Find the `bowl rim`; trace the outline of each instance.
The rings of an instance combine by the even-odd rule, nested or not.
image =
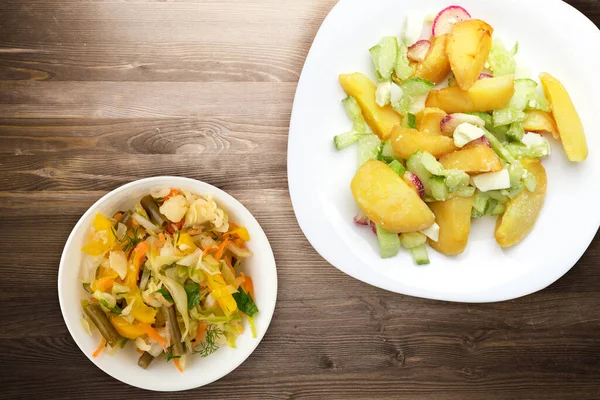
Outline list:
[[[222,378],[232,372],[248,359],[261,342],[269,327],[273,317],[277,301],[278,282],[276,262],[268,237],[260,224],[253,215],[243,204],[230,194],[219,188],[206,182],[191,178],[179,176],[162,175],[135,180],[120,186],[108,192],[92,204],[79,219],[72,229],[64,246],[59,264],[57,284],[59,303],[62,317],[69,333],[83,354],[98,368],[108,375],[121,382],[142,389],[151,391],[166,392],[189,390],[210,384]],[[173,187],[179,184],[204,185],[218,193],[226,201],[221,200],[225,207],[239,209],[246,212],[255,221],[260,234],[264,235],[268,252],[265,256],[273,263],[273,282],[268,284],[273,285],[273,298],[265,300],[271,310],[267,315],[263,329],[257,332],[257,336],[253,341],[251,346],[246,347],[245,351],[238,347],[236,351],[246,353],[211,380],[204,383],[197,384],[190,378],[190,384],[172,388],[163,388],[155,386],[142,386],[122,378],[110,369],[97,363],[95,359],[83,349],[80,341],[67,317],[68,313],[63,298],[64,289],[63,282],[67,262],[66,259],[67,253],[75,239],[75,234],[89,217],[93,213],[107,200],[138,185],[164,180],[173,181]]]

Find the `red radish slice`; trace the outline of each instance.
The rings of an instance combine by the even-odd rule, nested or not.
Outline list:
[[[428,54],[431,44],[428,40],[420,40],[408,48],[408,52],[407,55],[409,59],[418,62],[422,62]]]
[[[369,224],[369,218],[362,214],[358,214],[353,218],[354,222],[358,225],[364,226],[368,226]]]
[[[470,144],[477,145],[481,145],[489,147],[491,147],[491,145],[487,138],[485,137],[486,136],[479,138],[471,142]]]
[[[415,190],[422,200],[424,198],[425,192],[424,186],[420,178],[411,172],[407,171],[403,176],[403,180],[411,187]]]
[[[436,17],[433,24],[432,31],[432,35],[435,37],[446,34],[448,34],[451,32],[453,25],[459,22],[471,19],[471,15],[463,8],[459,6],[453,5],[455,6],[450,6],[441,11]]]
[[[369,221],[370,227],[371,225],[372,232],[376,235],[377,235],[376,226],[374,222],[373,221]]]
[[[486,73],[481,73],[478,79],[480,80],[483,79],[487,79],[492,78],[494,77],[490,74]]]
[[[440,128],[443,133],[454,133],[454,131],[460,124],[465,123],[469,123],[476,126],[481,127],[485,127],[485,121],[479,117],[474,115],[459,113],[451,114],[443,118],[440,124]]]

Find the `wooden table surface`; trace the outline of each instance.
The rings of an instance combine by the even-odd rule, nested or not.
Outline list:
[[[203,398],[212,399],[600,399],[600,243],[597,238],[579,263],[564,277],[544,291],[517,300],[495,304],[470,305],[424,300],[385,292],[348,277],[324,261],[307,242],[295,220],[287,188],[286,149],[291,106],[300,71],[316,31],[335,0],[96,1],[42,0],[5,0],[0,3],[0,359],[0,398],[123,399]],[[57,298],[57,272],[60,255],[67,236],[82,213],[103,194],[134,179],[166,174],[186,176],[209,182],[231,193],[253,212],[270,238],[278,265],[279,285],[278,302],[273,321],[262,343],[243,365],[226,377],[206,387],[174,395],[146,392],[118,382],[95,367],[75,345],[62,319]],[[600,1],[578,0],[571,2],[598,24],[600,20]]]

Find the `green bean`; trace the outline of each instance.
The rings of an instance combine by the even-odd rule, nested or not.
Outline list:
[[[117,346],[122,339],[123,339],[114,327],[110,322],[108,318],[102,309],[98,304],[90,303],[83,308],[85,313],[95,325],[111,347]]]
[[[165,325],[169,331],[171,340],[172,348],[172,352],[174,356],[180,356],[184,355],[185,350],[181,341],[181,334],[176,315],[175,306],[163,306],[162,308],[165,319]]]
[[[139,358],[138,361],[138,366],[139,366],[144,369],[147,369],[150,364],[151,364],[155,357],[149,353],[145,351]]]
[[[160,227],[164,226],[168,223],[167,219],[160,213],[158,204],[155,201],[151,195],[147,195],[141,199],[140,203],[154,224]]]

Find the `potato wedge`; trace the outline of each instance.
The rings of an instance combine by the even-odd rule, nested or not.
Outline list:
[[[430,203],[429,205],[436,218],[436,223],[440,226],[438,243],[428,239],[429,245],[441,253],[448,255],[457,255],[463,253],[467,245],[470,232],[471,222],[471,214],[475,196],[466,198],[464,197],[454,197],[446,201]]]
[[[439,135],[451,136],[451,133],[442,133],[441,128],[441,121],[448,115],[443,110],[436,108],[426,108],[416,114],[416,119],[417,129],[421,132],[426,134]]]
[[[450,71],[450,64],[446,50],[448,35],[442,35],[431,39],[431,46],[427,55],[423,61],[416,66],[415,77],[426,79],[436,84],[441,83]]]
[[[352,193],[358,205],[367,217],[383,228],[393,233],[414,232],[420,231],[434,225],[434,215],[412,187],[406,184],[400,176],[384,163],[376,160],[370,160],[359,168],[351,183]]]
[[[514,77],[511,75],[484,79],[476,81],[470,89],[465,91],[456,86],[430,91],[426,100],[426,107],[434,107],[442,109],[448,114],[457,113],[480,112],[487,112],[505,107],[509,102],[514,94]]]
[[[457,150],[453,139],[449,137],[440,135],[431,135],[422,133],[415,129],[405,128],[401,126],[397,126],[392,129],[391,140],[392,147],[395,154],[404,159],[408,159],[412,154],[419,150],[428,152],[437,158]]]
[[[525,131],[540,133],[550,133],[555,139],[559,139],[560,137],[557,126],[551,114],[538,110],[527,110],[526,113],[526,118],[523,123],[523,127]]]
[[[493,172],[497,172],[503,169],[503,163],[493,149],[485,145],[474,145],[472,146],[468,146],[458,151],[447,154],[440,158],[439,162],[447,169],[456,169],[461,170],[469,174],[475,174]]]
[[[451,32],[448,38],[447,48],[448,58],[453,72],[459,87],[463,90],[469,90],[478,79],[483,70],[492,46],[492,38],[493,28],[485,22],[477,19],[469,19],[455,24],[452,28]]]
[[[573,162],[581,162],[588,158],[588,148],[584,130],[581,120],[567,91],[560,81],[547,73],[541,73],[540,79],[546,95],[552,107],[552,113],[556,122],[563,146],[569,160]]]
[[[390,106],[380,107],[376,102],[376,86],[368,77],[361,73],[353,73],[351,74],[343,74],[339,76],[339,80],[346,94],[355,98],[360,107],[366,122],[382,141],[390,137],[392,127],[402,123],[402,117]]]
[[[547,179],[546,172],[542,164],[538,160],[528,159],[521,160],[524,167],[536,177],[537,183],[535,191],[531,192],[525,190],[519,195],[507,203],[505,213],[498,218],[495,233],[496,241],[504,248],[513,246],[520,242],[530,233],[534,226],[543,205],[546,193],[547,183]]]

